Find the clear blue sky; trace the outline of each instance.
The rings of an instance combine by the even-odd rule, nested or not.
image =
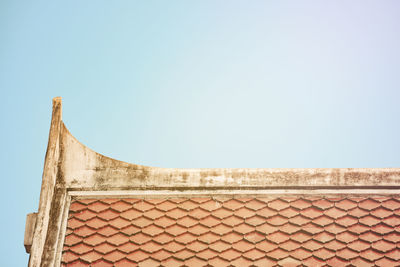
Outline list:
[[[63,96],[64,121],[72,133],[82,142],[96,151],[121,160],[146,165],[168,167],[400,167],[400,1],[394,1],[105,1],[6,1],[0,2],[0,72],[1,164],[2,168],[1,223],[2,231],[0,261],[3,266],[26,266],[28,259],[23,247],[25,214],[37,211],[51,112],[51,99],[55,96]]]

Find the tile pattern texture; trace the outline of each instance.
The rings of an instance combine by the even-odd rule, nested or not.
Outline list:
[[[206,197],[191,198],[135,199],[130,198],[114,199],[75,199],[71,203],[62,257],[62,266],[241,266],[398,266],[400,261],[400,197],[376,196],[350,196],[346,197],[316,196],[291,197],[282,196],[266,198],[257,197],[241,198]]]

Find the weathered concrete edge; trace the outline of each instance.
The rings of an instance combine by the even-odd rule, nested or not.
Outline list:
[[[71,190],[136,190],[177,189],[181,190],[200,189],[208,190],[226,188],[308,188],[334,188],[351,187],[355,188],[364,187],[372,188],[393,187],[400,187],[400,168],[330,168],[262,169],[236,168],[202,169],[183,169],[151,167],[128,163],[110,158],[95,152],[79,142],[68,130],[62,122],[63,158],[61,168],[65,177],[66,189]]]
[[[36,224],[32,244],[29,262],[29,267],[36,267],[41,265],[41,260],[49,223],[49,215],[58,171],[59,147],[62,118],[62,108],[61,97],[57,97],[53,99],[52,116],[47,149],[45,159],[42,180],[38,212]]]

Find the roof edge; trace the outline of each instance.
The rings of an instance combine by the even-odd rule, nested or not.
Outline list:
[[[60,152],[59,146],[60,142],[62,118],[62,97],[55,97],[52,101],[52,115],[49,133],[48,144],[44,164],[38,212],[31,249],[31,253],[29,263],[29,267],[41,266],[41,260],[49,223],[50,209],[54,192],[58,171],[58,163]]]

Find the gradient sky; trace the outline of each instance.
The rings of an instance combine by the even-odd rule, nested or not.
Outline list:
[[[1,221],[2,231],[0,261],[2,266],[26,266],[28,259],[23,247],[23,239],[26,213],[37,211],[51,112],[51,99],[55,96],[63,96],[63,119],[72,134],[89,147],[96,151],[121,160],[144,165],[170,167],[400,167],[400,1],[108,1],[0,1],[0,93],[2,210]]]

